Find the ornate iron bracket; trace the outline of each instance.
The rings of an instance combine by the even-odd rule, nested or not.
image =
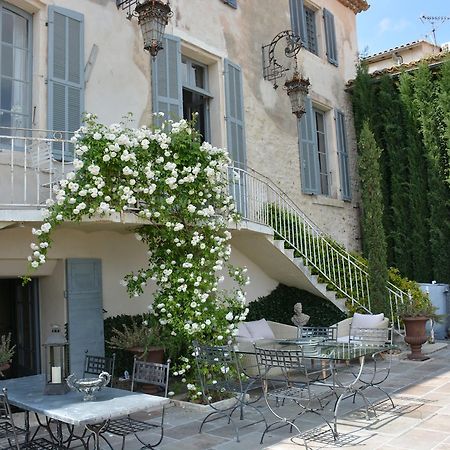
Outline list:
[[[116,4],[117,8],[121,8],[122,10],[126,10],[126,15],[128,19],[130,19],[135,15],[133,6],[134,6],[140,3],[140,1],[138,0],[116,0]]]
[[[277,61],[275,54],[275,49],[280,41],[285,40],[284,55],[289,58],[297,57],[296,56],[303,46],[300,40],[300,37],[294,34],[292,30],[285,30],[276,35],[269,44],[262,46],[263,76],[264,79],[268,81],[273,81],[273,86],[275,90],[278,87],[277,80],[283,76],[283,74],[289,70],[289,68],[282,65]]]

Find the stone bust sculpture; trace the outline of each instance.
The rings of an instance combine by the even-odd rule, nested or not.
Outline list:
[[[302,312],[302,304],[297,302],[294,306],[294,314],[292,318],[291,319],[294,324],[298,327],[302,327],[306,325],[308,323],[310,316]]]

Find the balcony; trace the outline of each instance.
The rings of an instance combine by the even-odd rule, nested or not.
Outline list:
[[[0,127],[0,209],[28,209],[35,210],[45,206],[46,200],[54,197],[53,185],[67,173],[73,169],[73,145],[70,143],[68,133],[34,129],[8,128]]]

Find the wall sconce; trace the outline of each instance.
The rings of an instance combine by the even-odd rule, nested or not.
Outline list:
[[[134,16],[137,17],[143,35],[144,43],[144,49],[148,51],[154,59],[159,51],[163,48],[162,42],[165,28],[169,20],[173,13],[170,7],[169,0],[165,1],[161,0],[116,0],[117,7],[127,11],[127,18],[130,19]],[[132,8],[134,5],[134,11]]]
[[[298,67],[297,60],[297,55],[303,47],[299,37],[294,34],[291,30],[286,30],[279,33],[272,39],[271,43],[262,47],[263,69],[263,78],[268,81],[272,81],[274,89],[278,88],[277,80],[283,76],[289,70],[289,67],[284,66],[277,60],[275,51],[279,42],[285,42],[284,55],[288,58],[295,58],[295,68],[292,77],[286,80],[284,87],[290,100],[293,114],[300,119],[305,112],[305,99],[308,93],[310,84],[309,79],[304,78]]]

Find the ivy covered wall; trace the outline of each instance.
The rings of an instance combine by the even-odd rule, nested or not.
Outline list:
[[[380,166],[383,207],[383,224],[387,248],[387,264],[396,267],[406,276],[419,282],[450,282],[450,190],[449,167],[450,143],[450,62],[446,62],[432,69],[425,64],[420,65],[416,70],[396,76],[384,75],[379,78],[372,78],[363,65],[359,67],[357,77],[353,85],[352,92],[356,131],[359,138],[366,120],[381,150]],[[363,249],[367,249],[363,229]],[[359,154],[364,149],[358,148]]]

